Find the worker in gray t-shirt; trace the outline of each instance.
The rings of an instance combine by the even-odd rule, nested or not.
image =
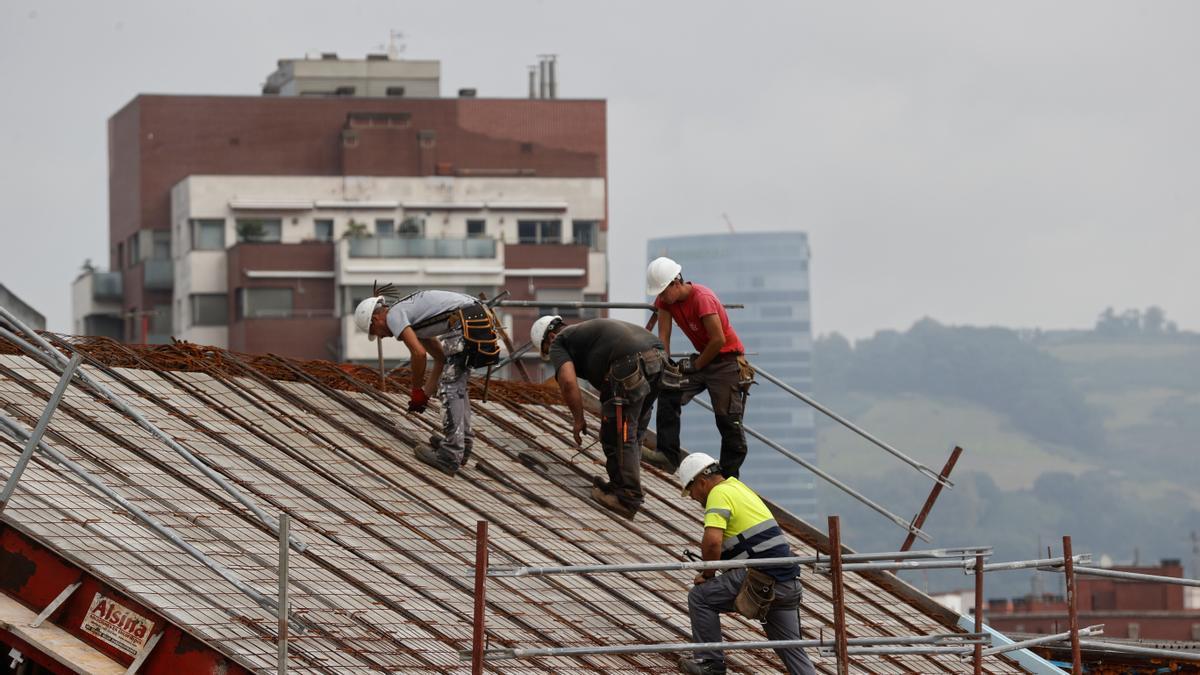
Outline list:
[[[573,435],[576,443],[581,444],[586,425],[578,379],[586,380],[599,391],[601,403],[600,439],[606,458],[607,480],[595,478],[592,497],[606,508],[632,519],[642,505],[643,494],[640,482],[641,445],[668,361],[660,340],[642,327],[619,320],[598,318],[565,327],[560,316],[545,316],[535,322],[531,331],[531,340],[540,350],[543,358],[552,362],[559,388],[574,418]]]
[[[464,339],[463,316],[476,315],[491,316],[478,299],[462,293],[439,290],[423,290],[403,298],[388,307],[382,297],[376,296],[362,301],[356,310],[355,319],[360,329],[366,331],[370,340],[394,336],[408,347],[411,354],[412,385],[408,410],[415,413],[425,412],[430,392],[436,391],[441,399],[443,436],[431,438],[431,447],[416,447],[416,457],[452,476],[469,458],[472,442],[468,388],[471,363],[470,345]],[[433,366],[426,379],[426,353],[433,357]]]

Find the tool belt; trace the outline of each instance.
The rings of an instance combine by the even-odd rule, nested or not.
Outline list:
[[[749,619],[765,621],[776,595],[775,590],[776,578],[756,568],[747,568],[747,573],[735,598],[734,605],[739,614]]]
[[[467,367],[474,368],[494,365],[500,361],[500,348],[495,316],[487,307],[480,303],[476,303],[460,308],[450,320],[451,326],[456,322],[461,326]]]
[[[744,355],[739,354],[736,359],[738,368],[739,378],[739,384],[744,391],[748,391],[751,385],[756,383],[754,379],[756,372]]]
[[[653,348],[617,359],[610,366],[606,381],[613,397],[630,400],[643,398],[651,392],[651,386],[646,377],[653,377],[664,371],[667,361],[661,349]]]

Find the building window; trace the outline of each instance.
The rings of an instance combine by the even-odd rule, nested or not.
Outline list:
[[[789,305],[765,305],[760,307],[760,316],[763,318],[788,318],[792,317],[792,307]]]
[[[581,316],[581,309],[576,305],[566,303],[577,303],[583,300],[582,289],[577,288],[569,289],[536,289],[536,300],[540,302],[551,302],[562,301],[564,305],[551,308],[544,308],[540,310],[543,314],[556,314],[568,318],[577,318]]]
[[[193,250],[223,250],[225,246],[225,221],[221,219],[192,219],[191,224],[191,241]]]
[[[314,221],[314,238],[319,241],[332,241],[333,237],[333,229],[334,221],[330,219],[319,219]]]
[[[171,257],[171,234],[169,230],[156,230],[152,232],[152,243],[151,258],[159,260],[169,260]]]
[[[140,262],[141,259],[139,241],[139,233],[135,233],[129,237],[126,244],[126,248],[128,255],[128,266],[132,267]]]
[[[1140,625],[1134,622],[1128,623],[1127,632],[1127,637],[1130,639],[1140,639]]]
[[[191,299],[191,323],[196,326],[223,326],[228,324],[228,299],[225,293],[219,294],[192,294]]]
[[[471,219],[466,222],[467,228],[467,238],[481,238],[486,236],[486,221],[482,219]]]
[[[561,220],[548,220],[544,221],[530,220],[519,220],[518,225],[518,242],[522,244],[556,244],[562,242],[561,225]]]
[[[590,220],[574,220],[572,223],[573,242],[578,245],[583,245],[594,251],[600,251],[598,221]]]
[[[392,237],[396,235],[395,220],[393,219],[375,219],[375,235],[381,237]]]
[[[282,230],[281,219],[275,219],[237,219],[237,226],[238,241],[252,243],[280,243]]]
[[[396,233],[401,237],[412,238],[420,238],[424,236],[425,222],[423,218],[411,216],[402,220]]]
[[[240,295],[239,317],[244,318],[287,318],[291,316],[293,308],[293,292],[291,288],[243,288]]]

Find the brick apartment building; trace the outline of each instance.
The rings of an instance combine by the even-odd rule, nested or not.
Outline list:
[[[370,360],[376,353],[349,318],[356,301],[368,295],[374,280],[391,282],[406,290],[431,287],[494,294],[507,289],[513,299],[594,300],[607,298],[607,226],[606,104],[603,100],[483,99],[464,89],[457,98],[437,98],[438,62],[399,61],[380,55],[353,62],[326,55],[323,59],[282,61],[260,96],[139,95],[109,119],[109,217],[110,271],[82,275],[74,286],[76,330],[141,343],[163,343],[174,337],[239,351],[279,353],[300,358]],[[504,317],[519,344],[535,313],[527,309]],[[388,340],[388,359],[404,358],[403,345]]]
[[[1077,576],[1077,608],[1080,626],[1105,624],[1104,637],[1165,640],[1200,641],[1200,597],[1190,591],[1199,590],[1179,585],[1098,577]],[[1066,630],[1068,623],[1066,601],[1062,596],[1045,594],[1038,597],[988,600],[985,622],[1001,632],[1050,634]],[[1112,569],[1145,574],[1183,578],[1185,572],[1179,560],[1163,560],[1159,566],[1119,566]]]

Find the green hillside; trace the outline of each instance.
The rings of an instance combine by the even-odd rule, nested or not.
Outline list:
[[[995,544],[997,560],[1029,557],[1065,534],[1071,534],[1078,550],[1111,555],[1115,560],[1171,558],[1191,559],[1188,535],[1200,522],[1200,335],[1174,332],[1109,335],[1099,330],[1047,333],[991,328],[950,327],[925,319],[906,332],[883,332],[852,345],[837,334],[819,339],[813,353],[816,397],[924,464],[939,469],[956,443],[966,450],[954,472],[955,489],[944,494],[926,528],[936,538],[935,545]],[[834,422],[821,418],[818,424],[818,453],[820,465],[904,517],[914,514],[929,491],[930,481]],[[823,484],[818,490],[822,510],[843,515],[850,543],[861,549],[888,550],[901,541],[903,531]],[[998,580],[998,594],[1021,594],[1028,588],[1026,574]],[[961,580],[934,575],[933,588],[961,585]]]

